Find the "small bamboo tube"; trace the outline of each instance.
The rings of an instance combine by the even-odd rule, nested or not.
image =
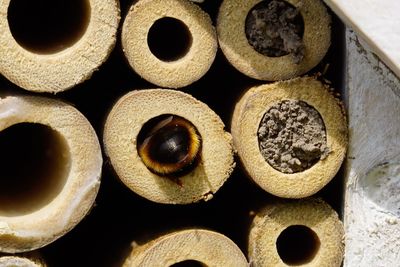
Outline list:
[[[186,0],[142,0],[135,3],[131,8],[124,22],[122,30],[122,44],[125,55],[130,65],[136,73],[148,81],[161,87],[176,88],[180,88],[191,84],[201,78],[210,68],[215,58],[218,47],[216,33],[209,16],[199,6]],[[178,45],[180,40],[171,40],[170,33],[178,28],[180,22],[188,35],[186,42],[186,48],[174,57],[170,59],[159,58],[151,51],[149,35],[152,27],[166,18],[170,20],[174,20],[177,24],[175,29],[171,29],[167,32],[158,32],[156,33],[165,40],[158,40],[158,45],[162,46],[169,42],[175,42],[175,45],[169,51],[165,51],[166,54],[170,54],[172,49]]]
[[[81,37],[73,43],[65,47],[63,42],[57,45],[64,47],[60,50],[52,51],[53,47],[48,47],[49,52],[39,52],[31,50],[16,41],[10,28],[9,18],[8,14],[9,8],[12,4],[13,0],[3,0],[0,6],[0,73],[12,82],[28,91],[57,93],[68,89],[90,78],[93,72],[97,70],[106,60],[111,52],[116,42],[116,35],[120,17],[119,2],[115,0],[85,0],[88,10],[85,15],[84,21],[87,21],[87,25],[79,25],[83,28]],[[15,1],[16,5],[23,2],[25,1]],[[36,21],[42,18],[35,18]]]
[[[222,50],[229,62],[238,70],[244,74],[255,79],[272,81],[288,79],[304,74],[318,64],[322,59],[326,53],[330,45],[331,39],[331,32],[330,27],[331,19],[322,1],[318,0],[286,0],[284,1],[299,9],[302,18],[304,23],[304,31],[302,39],[305,49],[304,57],[298,64],[294,61],[291,54],[274,57],[264,55],[258,52],[250,45],[245,33],[246,19],[253,7],[263,1],[261,0],[250,0],[246,1],[238,0],[224,0],[220,8],[217,20],[217,31],[219,43]]]
[[[175,232],[165,235],[143,245],[134,247],[123,265],[124,267],[155,266],[163,267],[168,266],[172,266],[177,263],[182,263],[186,261],[195,261],[200,266],[217,267],[226,266],[235,267],[248,266],[246,258],[236,244],[224,235],[212,231],[197,229],[189,229]]]
[[[87,214],[93,204],[99,188],[102,165],[102,156],[99,142],[94,130],[86,118],[75,108],[62,102],[42,97],[20,96],[0,98],[0,140],[2,168],[0,174],[0,252],[14,253],[34,250],[50,243],[68,232]]]
[[[344,249],[344,231],[343,226],[336,212],[326,203],[319,199],[303,199],[301,200],[280,202],[269,205],[256,215],[251,226],[249,237],[249,259],[252,266],[282,266],[339,267],[343,259]]]
[[[304,77],[285,81],[253,87],[245,94],[236,105],[233,116],[231,129],[235,147],[247,173],[258,185],[266,191],[277,196],[287,198],[303,198],[314,194],[327,184],[337,173],[345,156],[348,142],[347,124],[343,109],[339,100],[334,97],[327,87],[320,82],[310,77]],[[301,100],[317,110],[322,119],[326,134],[326,146],[328,153],[309,168],[295,173],[285,173],[271,166],[264,157],[261,152],[258,135],[261,122],[266,112],[277,103],[287,100]]]
[[[209,200],[224,183],[233,171],[235,164],[234,160],[231,135],[224,131],[224,125],[220,118],[206,105],[185,93],[177,91],[164,89],[152,89],[148,90],[134,91],[125,95],[114,105],[105,123],[104,138],[105,151],[113,167],[121,181],[136,193],[154,202],[174,204],[186,204],[196,202],[200,200]],[[138,151],[139,147],[139,136],[149,121],[167,115],[177,116],[191,124],[192,132],[197,132],[199,142],[197,158],[193,163],[191,171],[185,173],[177,177],[171,177],[158,173],[166,164],[155,164],[155,169],[147,163],[145,155],[141,156]],[[171,140],[167,135],[165,141],[153,147],[155,151],[174,143],[175,135]],[[185,147],[183,142],[176,147]],[[172,145],[171,150],[176,150]],[[193,143],[190,139],[189,143]]]

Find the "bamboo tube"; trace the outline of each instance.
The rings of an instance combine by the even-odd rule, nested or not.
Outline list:
[[[249,262],[255,266],[306,266],[331,267],[340,266],[343,259],[344,247],[344,231],[343,226],[336,212],[326,203],[320,199],[310,199],[281,202],[269,205],[256,215],[251,226],[249,237]]]
[[[347,124],[343,109],[340,103],[322,83],[310,77],[303,77],[290,80],[263,85],[252,88],[240,99],[235,108],[232,120],[232,134],[235,147],[246,171],[249,175],[261,188],[274,195],[287,198],[302,198],[314,194],[327,184],[336,174],[340,167],[345,155],[348,143]],[[297,107],[297,111],[289,112],[280,110],[287,101],[298,101],[303,107]],[[270,122],[265,123],[266,116],[272,116]],[[265,136],[269,136],[269,143],[265,144]],[[319,142],[315,141],[314,137],[320,137]],[[274,109],[276,114],[270,114]]]
[[[214,60],[218,48],[216,34],[210,17],[195,4],[185,0],[140,0],[132,6],[124,22],[122,32],[122,46],[129,63],[135,72],[148,81],[161,87],[180,88],[191,84],[199,79],[208,71]]]
[[[154,202],[176,204],[186,204],[210,199],[229,177],[235,166],[233,155],[231,135],[224,131],[224,126],[221,120],[208,106],[185,93],[177,91],[164,89],[153,89],[149,90],[134,91],[122,97],[113,107],[105,123],[104,138],[105,151],[108,156],[113,167],[121,181],[136,193]]]
[[[212,231],[197,229],[189,229],[175,232],[165,235],[143,245],[134,247],[130,254],[123,264],[124,267],[149,266],[173,266],[178,263],[191,263],[196,266],[204,266],[215,267],[220,266],[243,267],[248,266],[246,258],[236,244],[224,235]]]
[[[3,267],[45,267],[46,265],[44,262],[26,258],[17,256],[7,256],[1,257],[0,255],[0,266]]]
[[[17,85],[29,91],[57,93],[68,89],[90,78],[92,74],[108,57],[116,42],[116,35],[119,22],[119,2],[115,0],[102,0],[66,1],[62,2],[52,1],[20,1],[4,0],[0,6],[0,73]],[[66,29],[62,28],[55,30],[56,25],[62,23],[64,18],[74,25]],[[59,10],[52,9],[60,3]],[[46,21],[51,19],[55,21]],[[66,5],[69,9],[64,8]]]
[[[95,131],[85,117],[76,108],[59,101],[41,97],[19,96],[0,99],[0,144],[2,168],[0,174],[0,251],[10,253],[29,251],[39,248],[50,243],[68,232],[87,214],[93,204],[99,188],[102,163],[101,149]]]
[[[305,54],[297,58],[293,58],[293,51],[285,55],[271,55],[259,52],[255,48],[250,42],[247,35],[250,37],[251,28],[247,29],[247,22],[250,17],[254,15],[252,10],[260,4],[267,4],[272,1],[252,0],[247,1],[235,0],[224,0],[220,8],[217,23],[217,31],[219,43],[222,50],[229,62],[237,69],[246,75],[259,80],[269,80],[271,81],[289,79],[303,74],[318,64],[322,59],[329,48],[331,39],[330,26],[331,20],[323,3],[319,0],[295,0],[275,1],[275,3],[287,3],[299,10],[303,24],[303,33],[298,33],[303,48],[301,54]],[[276,42],[282,42],[281,47],[288,43],[289,48],[294,41],[283,35],[289,29],[285,29]],[[268,31],[268,27],[272,26],[262,19],[257,18],[255,21],[258,26],[262,24],[267,27],[258,31]],[[264,48],[270,44],[262,39],[258,45]],[[272,33],[275,34],[281,30],[279,28]]]

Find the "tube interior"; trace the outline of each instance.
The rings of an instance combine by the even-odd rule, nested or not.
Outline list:
[[[0,161],[2,167],[0,171],[0,216],[18,216],[34,212],[52,201],[61,191],[66,182],[70,169],[71,158],[68,146],[66,140],[59,133],[48,126],[40,124],[28,123],[21,123],[12,126],[0,132]]]
[[[90,5],[89,0],[11,0],[8,9],[8,21],[11,32],[15,40],[25,49],[37,54],[52,54],[63,50],[74,45],[84,34],[89,24],[90,18]]]
[[[269,57],[278,57],[292,54],[295,62],[297,64],[303,59],[305,51],[304,45],[302,40],[304,32],[304,22],[299,10],[299,9],[287,2],[282,0],[264,0],[266,1],[261,1],[250,10],[246,18],[245,27],[245,31],[249,44],[259,53]]]
[[[188,27],[180,20],[170,17],[164,17],[154,22],[154,23],[149,30],[147,38],[148,45],[151,52],[159,59],[166,62],[175,61],[185,56],[188,52],[192,44],[192,36],[190,31]]]
[[[192,260],[184,260],[186,261],[179,262],[172,265],[169,267],[206,267],[208,266],[198,261]]]
[[[285,229],[279,236],[276,243],[277,250],[280,257],[284,263],[294,266],[298,265],[302,265],[311,262],[314,258],[318,251],[320,247],[320,242],[319,238],[315,232],[311,229],[303,225],[292,225]]]

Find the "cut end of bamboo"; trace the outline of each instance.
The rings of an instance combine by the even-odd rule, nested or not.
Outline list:
[[[135,3],[131,8],[124,22],[122,32],[122,46],[129,63],[135,72],[148,81],[161,87],[180,88],[191,84],[201,78],[210,68],[215,58],[218,47],[216,33],[209,16],[197,5],[185,0],[143,0]]]
[[[269,205],[256,215],[252,224],[249,237],[249,260],[256,266],[309,266],[328,267],[341,266],[344,252],[344,231],[343,226],[334,210],[326,203],[319,199],[303,199],[303,200],[280,202]]]
[[[124,263],[123,267],[150,266],[188,266],[189,262],[193,266],[231,266],[244,267],[248,266],[246,258],[236,244],[227,237],[221,234],[207,230],[195,229],[190,229],[171,233],[149,242],[141,246],[134,247],[130,255]]]
[[[47,265],[40,261],[17,256],[0,256],[0,266],[3,267],[47,267],[45,266]]]
[[[0,59],[0,73],[18,86],[30,91],[56,93],[66,90],[88,79],[108,57],[116,42],[116,35],[120,17],[119,3],[115,0],[76,0],[57,2],[49,0],[39,2],[31,1],[20,1],[4,0],[0,8]]]
[[[232,133],[235,147],[247,173],[259,186],[268,192],[277,196],[287,198],[301,198],[313,195],[326,185],[337,173],[344,159],[348,143],[348,136],[347,123],[341,103],[333,96],[331,91],[325,85],[311,77],[303,77],[280,82],[253,87],[244,95],[236,105],[232,120]],[[300,139],[304,139],[307,143],[310,132],[314,130],[315,125],[298,127],[293,128],[293,134],[299,135],[297,138],[291,137],[292,129],[281,131],[273,125],[282,123],[286,124],[302,122],[309,122],[314,120],[299,109],[289,113],[289,109],[286,101],[300,101],[306,104],[308,109],[313,109],[319,114],[322,121],[323,143],[310,148],[310,144],[294,144]],[[305,152],[313,154],[317,150],[321,153],[307,168],[301,171],[288,173],[274,167],[263,152],[271,153],[271,160],[277,162],[286,167],[297,162],[303,164],[297,157],[304,157]],[[270,143],[265,145],[260,140],[260,134],[266,132],[270,137]],[[263,124],[266,114],[272,110],[276,121],[272,120]],[[275,108],[278,103],[285,110],[280,111]]]
[[[301,1],[295,0],[286,0],[286,2],[298,10],[302,19],[304,26],[304,31],[301,38],[303,45],[304,54],[299,61],[293,59],[292,53],[280,56],[267,56],[257,51],[250,43],[245,31],[247,18],[253,14],[253,8],[262,2],[262,0],[251,0],[247,1],[235,0],[224,0],[220,8],[217,20],[217,31],[219,44],[224,54],[228,60],[237,70],[250,77],[261,80],[273,81],[289,79],[304,74],[318,64],[326,54],[330,45],[331,39],[331,28],[330,30],[331,19],[322,1],[318,0]]]
[[[104,142],[105,150],[117,175],[131,190],[148,199],[159,203],[186,204],[209,199],[213,196],[229,177],[235,165],[233,154],[232,142],[230,134],[224,131],[224,125],[220,118],[207,106],[186,93],[164,89],[152,89],[140,91],[134,91],[124,96],[115,104],[106,121],[104,133]]]
[[[2,165],[0,184],[0,251],[10,253],[29,251],[39,248],[55,240],[69,231],[86,215],[93,203],[99,187],[102,163],[102,159],[100,145],[94,130],[84,116],[74,108],[62,102],[41,97],[10,96],[0,100],[0,144],[2,151],[0,158]]]

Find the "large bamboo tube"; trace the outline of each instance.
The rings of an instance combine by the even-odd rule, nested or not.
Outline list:
[[[224,126],[221,120],[208,106],[185,93],[177,91],[164,89],[153,89],[151,90],[134,91],[124,96],[115,104],[106,121],[104,133],[104,142],[105,150],[115,171],[124,184],[138,194],[150,200],[161,203],[184,204],[210,199],[229,177],[235,166],[230,134],[224,131]]]
[[[116,34],[120,18],[119,2],[115,0],[65,0],[61,1],[43,0],[37,1],[3,0],[0,6],[0,73],[18,86],[31,91],[57,93],[70,88],[90,78],[92,74],[108,57],[116,42]]]
[[[348,143],[347,130],[347,125],[343,109],[340,103],[322,83],[310,77],[305,77],[253,87],[240,100],[236,105],[232,120],[232,134],[235,147],[246,171],[253,180],[262,188],[272,194],[287,198],[301,198],[314,194],[327,184],[336,174],[340,167],[345,155]]]
[[[248,266],[246,258],[236,244],[224,235],[212,231],[197,229],[191,229],[171,233],[158,238],[141,246],[134,247],[129,256],[125,261],[123,267],[150,266],[158,266],[162,267],[169,266],[175,266],[175,264],[180,264],[191,263],[191,266],[202,266],[217,267],[226,266],[235,267]]]
[[[196,5],[186,0],[140,0],[132,6],[124,22],[122,32],[122,46],[131,67],[142,77],[152,83],[162,87],[177,88],[187,86],[201,78],[209,69],[214,60],[218,48],[216,33],[209,16]]]
[[[244,1],[240,0],[224,0],[220,8],[217,23],[217,30],[220,47],[228,60],[234,67],[246,75],[256,79],[273,81],[292,78],[305,73],[320,62],[330,46],[330,17],[323,3],[319,0],[275,0],[271,1],[253,0]],[[288,10],[279,6],[286,3]],[[299,16],[294,15],[299,11]],[[291,30],[298,27],[296,31]]]
[[[331,267],[340,266],[343,259],[344,247],[343,239],[344,237],[344,231],[343,226],[336,213],[330,206],[320,199],[304,199],[302,200],[279,202],[274,204],[270,204],[257,214],[253,221],[249,236],[249,259],[253,266],[290,266]]]
[[[0,99],[0,159],[2,166],[0,174],[0,251],[11,253],[29,251],[43,246],[57,239],[73,228],[87,213],[93,204],[99,188],[102,163],[101,149],[95,131],[85,117],[73,107],[62,102],[41,97],[19,96]]]

